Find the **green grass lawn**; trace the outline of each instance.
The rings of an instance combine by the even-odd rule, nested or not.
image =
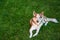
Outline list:
[[[0,40],[60,40],[60,5],[60,0],[0,0]],[[44,26],[42,26],[40,31],[38,35],[35,37],[30,39],[29,36],[29,27],[30,29],[29,20],[33,17],[33,13],[34,9],[37,13],[41,13],[39,12],[44,11],[45,15],[45,16],[53,18],[57,18],[57,21],[58,19],[59,23],[57,24],[50,22],[49,22],[47,26],[42,25]]]

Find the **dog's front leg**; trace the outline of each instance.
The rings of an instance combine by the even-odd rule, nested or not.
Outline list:
[[[46,21],[45,26],[47,26],[48,22],[47,23]]]

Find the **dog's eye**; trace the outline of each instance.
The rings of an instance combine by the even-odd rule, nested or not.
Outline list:
[[[40,18],[42,18],[41,15]]]
[[[38,19],[37,22],[39,22]]]

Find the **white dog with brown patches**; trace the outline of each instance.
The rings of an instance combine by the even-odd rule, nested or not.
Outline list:
[[[37,14],[34,10],[33,12],[33,17],[30,21],[30,23],[31,27],[29,31],[30,35],[29,38],[35,37],[39,32],[40,29],[43,24],[45,23],[45,27],[47,25],[49,21],[51,21],[57,23],[59,22],[54,18],[48,18],[44,16],[44,12],[42,12],[39,14]],[[33,35],[32,31],[35,30],[36,30],[36,33]]]

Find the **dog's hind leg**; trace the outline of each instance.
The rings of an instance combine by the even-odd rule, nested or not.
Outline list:
[[[29,31],[30,34],[29,38],[32,38],[33,33],[31,32],[36,29],[32,26]]]
[[[40,29],[37,29],[35,34],[33,36],[34,38],[37,34],[38,36],[39,30]]]
[[[36,30],[36,32],[33,36],[34,38],[37,34],[38,36],[39,31],[43,24],[44,23],[41,23]]]
[[[29,38],[31,38],[33,33],[31,32],[34,30],[31,29],[29,30],[30,34]]]

